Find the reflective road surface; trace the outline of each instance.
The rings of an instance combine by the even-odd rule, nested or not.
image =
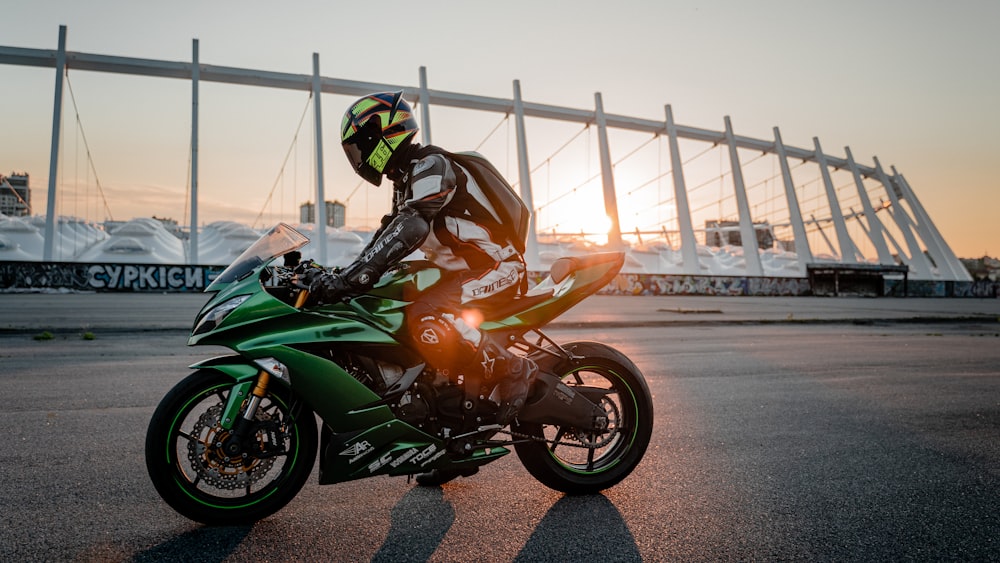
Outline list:
[[[144,430],[157,401],[195,361],[223,350],[186,348],[183,332],[97,333],[95,341],[60,333],[54,340],[36,341],[26,334],[0,334],[0,561],[44,560],[109,561],[428,561],[923,560],[996,560],[1000,555],[1000,329],[996,324],[746,325],[551,330],[557,341],[600,340],[620,348],[644,371],[655,398],[655,427],[651,449],[631,477],[600,495],[567,498],[531,479],[513,454],[441,488],[421,488],[403,478],[384,477],[321,488],[313,477],[290,506],[252,527],[206,528],[180,517],[159,499],[147,477],[143,457]]]

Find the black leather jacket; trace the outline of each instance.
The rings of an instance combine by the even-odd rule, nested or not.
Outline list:
[[[521,256],[503,235],[485,226],[496,223],[496,213],[471,176],[460,166],[430,146],[424,148],[414,143],[401,161],[405,164],[388,175],[393,181],[393,212],[382,219],[382,224],[358,258],[341,272],[347,283],[360,290],[368,289],[389,269],[418,249],[422,250],[428,259],[442,269],[453,271],[490,269],[497,263]],[[493,216],[484,217],[487,212]]]

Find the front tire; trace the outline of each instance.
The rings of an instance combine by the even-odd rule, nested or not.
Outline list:
[[[230,434],[220,424],[221,414],[234,383],[232,378],[214,370],[200,370],[191,374],[167,393],[152,416],[147,433],[145,453],[148,473],[158,493],[176,511],[189,519],[210,525],[237,525],[253,523],[281,509],[295,496],[307,480],[315,460],[318,442],[315,417],[311,410],[293,397],[289,388],[278,382],[272,382],[258,410],[242,455],[230,458],[220,446]]]
[[[641,460],[651,439],[653,420],[652,401],[648,387],[640,371],[626,356],[606,345],[593,342],[575,342],[562,347],[579,359],[558,361],[555,365],[539,366],[560,376],[565,384],[602,387],[609,390],[600,404],[608,415],[610,432],[602,434],[588,434],[559,426],[534,423],[516,424],[512,426],[515,436],[528,435],[533,439],[515,444],[516,454],[530,474],[550,488],[569,494],[592,494],[613,486],[628,476]]]

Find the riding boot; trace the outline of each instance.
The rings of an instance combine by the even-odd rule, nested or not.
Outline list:
[[[512,353],[503,347],[498,345],[487,336],[483,340],[479,353],[484,371],[484,375],[488,380],[495,376],[499,380],[490,398],[499,404],[497,422],[502,425],[508,424],[524,404],[538,368],[534,361],[526,357]]]

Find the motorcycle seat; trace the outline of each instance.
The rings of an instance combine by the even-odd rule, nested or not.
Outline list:
[[[553,291],[549,290],[540,294],[526,295],[522,295],[497,305],[481,311],[484,317],[484,320],[491,321],[501,320],[521,311],[526,310],[534,306],[551,298]]]
[[[619,261],[623,260],[624,253],[620,252],[602,252],[592,254],[566,257],[562,257],[555,260],[550,268],[550,276],[553,282],[557,284],[563,281],[571,274],[576,271],[600,264]]]

